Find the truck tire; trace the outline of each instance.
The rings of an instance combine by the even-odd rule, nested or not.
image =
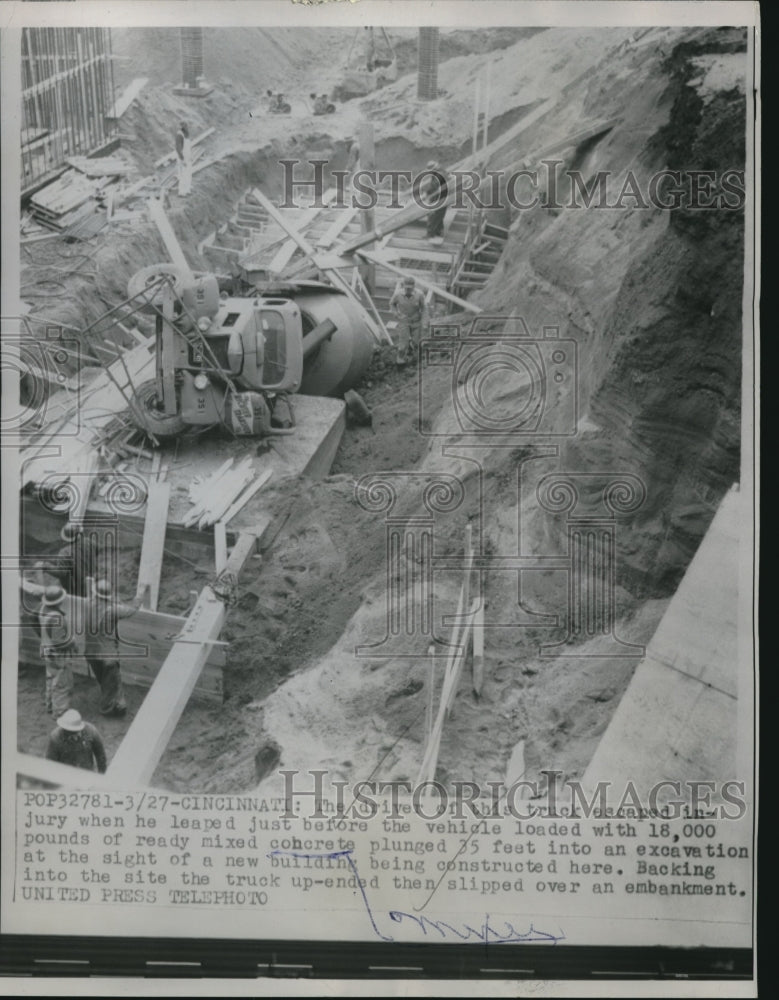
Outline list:
[[[156,379],[152,379],[143,383],[135,390],[130,404],[130,408],[133,419],[139,427],[161,438],[175,437],[183,433],[187,426],[180,414],[168,415],[162,412],[158,404]]]
[[[136,305],[140,312],[146,314],[154,314],[155,310],[161,309],[163,301],[163,286],[159,285],[155,288],[151,288],[161,276],[168,275],[174,278],[176,295],[181,296],[183,289],[183,277],[180,270],[172,264],[158,263],[142,268],[133,274],[128,282],[127,288],[128,298],[138,297]]]

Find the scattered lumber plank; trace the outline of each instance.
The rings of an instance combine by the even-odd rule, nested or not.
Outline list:
[[[143,597],[143,606],[155,611],[157,610],[168,512],[171,488],[170,483],[156,480],[151,478],[147,488],[147,508],[138,574],[137,597]]]

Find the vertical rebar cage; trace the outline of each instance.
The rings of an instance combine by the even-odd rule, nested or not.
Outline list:
[[[116,130],[116,123],[106,117],[114,102],[114,91],[110,28],[25,28],[22,32],[22,92],[21,189],[23,195],[61,172],[68,157],[92,154],[108,143]]]
[[[419,29],[418,56],[418,98],[426,100],[432,100],[438,97],[438,67],[439,45],[439,28],[423,27]]]
[[[192,89],[198,88],[203,77],[203,27],[182,27],[180,31],[182,75],[182,83],[184,87]]]

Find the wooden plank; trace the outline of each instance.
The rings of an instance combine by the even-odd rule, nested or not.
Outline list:
[[[110,789],[115,791],[117,786],[107,775],[49,760],[45,758],[19,752],[12,756],[11,766],[13,772],[22,777],[57,787],[63,786],[80,789]]]
[[[294,240],[288,239],[282,244],[280,248],[267,266],[267,270],[276,273],[280,273],[287,264],[297,248]]]
[[[212,641],[218,637],[226,615],[226,606],[210,586],[206,586],[201,592],[155,681],[132,723],[107,772],[119,788],[149,784],[212,649]],[[256,549],[256,536],[241,533],[221,577],[232,574],[236,579],[244,565]]]
[[[482,597],[478,596],[474,600],[472,609],[475,613],[472,626],[473,634],[473,650],[472,679],[473,691],[479,697],[482,691],[484,674],[484,606]]]
[[[136,596],[143,597],[143,606],[157,611],[166,530],[171,488],[170,483],[151,478],[148,484],[146,516],[138,576],[138,582]]]
[[[80,474],[72,479],[72,484],[77,494],[74,504],[69,513],[70,521],[77,524],[83,521],[85,517],[90,496],[98,470],[99,456],[94,451],[87,455],[84,469],[80,470]]]
[[[475,305],[450,293],[443,288],[421,277],[417,274],[413,275],[417,284],[424,288],[432,290],[434,294],[454,303],[464,310],[478,314],[483,312],[482,308]],[[373,261],[388,270],[402,277],[408,276],[409,272],[390,263],[375,253],[362,249],[357,251],[357,255]]]
[[[148,201],[149,217],[156,225],[171,261],[182,273],[186,284],[193,284],[195,279],[192,270],[180,245],[171,224],[166,215],[161,202],[153,198]]]
[[[215,567],[216,573],[219,574],[225,569],[227,562],[227,548],[226,525],[224,520],[219,520],[214,525],[214,535]]]
[[[335,240],[350,223],[359,210],[357,207],[339,210],[334,221],[322,235],[317,242],[317,248],[326,249],[330,248]]]
[[[225,526],[246,504],[272,476],[272,470],[268,469],[263,472],[235,501],[228,509],[221,519]]]
[[[433,730],[434,706],[435,684],[435,648],[432,644],[428,649],[429,666],[428,673],[428,687],[426,709],[426,742],[430,741]]]
[[[106,118],[118,119],[122,116],[136,98],[147,83],[149,78],[143,77],[133,79],[113,105],[105,114]]]

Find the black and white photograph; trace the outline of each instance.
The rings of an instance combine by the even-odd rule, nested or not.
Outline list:
[[[452,988],[487,994],[643,996],[641,982],[676,996],[755,996],[758,429],[760,64],[758,6],[748,3],[552,3],[384,0],[102,5],[56,2],[2,4],[2,835],[0,969],[56,992],[75,958],[115,996],[136,976],[230,978],[256,996],[289,977],[308,995],[368,995]]]

